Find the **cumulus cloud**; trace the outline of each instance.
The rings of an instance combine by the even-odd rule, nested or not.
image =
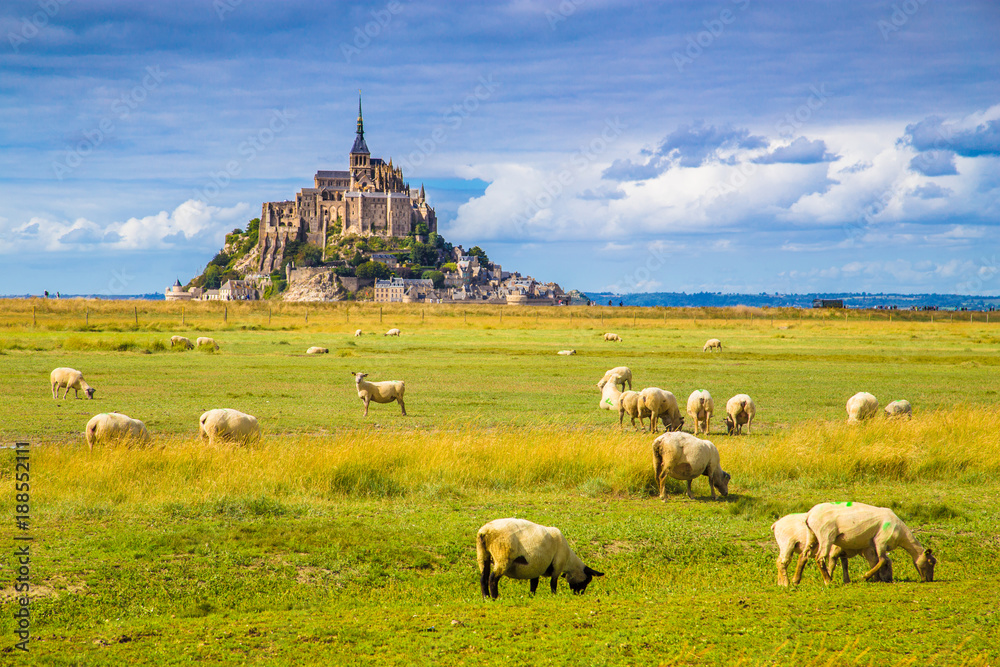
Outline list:
[[[818,139],[810,141],[804,137],[799,137],[788,145],[778,147],[769,153],[752,160],[759,164],[774,164],[778,163],[797,164],[813,164],[823,162],[829,162],[837,160],[839,156],[828,153],[825,141]]]
[[[951,189],[944,187],[932,182],[928,182],[914,189],[913,194],[922,199],[934,199],[946,197],[954,193]]]
[[[955,161],[956,153],[949,151],[928,151],[915,156],[910,162],[911,169],[926,176],[934,177],[934,176],[957,175],[958,173]]]
[[[939,116],[930,116],[917,123],[906,126],[904,138],[918,152],[947,149],[963,157],[1000,156],[1000,119],[988,120],[972,127],[963,127],[963,122],[949,123]]]

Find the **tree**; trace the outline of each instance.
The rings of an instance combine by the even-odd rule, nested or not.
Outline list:
[[[437,252],[436,248],[428,244],[418,242],[411,247],[410,254],[410,259],[412,264],[423,266],[435,265],[437,260]]]
[[[441,265],[441,270],[448,272],[457,272],[457,263],[453,262],[449,262]]]
[[[354,255],[352,259],[350,260],[350,264],[355,267],[358,267],[366,262],[365,258],[360,251],[356,250]]]
[[[360,278],[387,279],[391,277],[391,273],[388,267],[380,262],[368,261],[359,265],[355,271],[355,275]]]
[[[489,264],[490,261],[486,253],[478,246],[473,246],[468,252],[469,256],[474,256],[479,258],[481,264]]]
[[[445,276],[441,271],[433,270],[423,271],[422,278],[432,280],[435,288],[439,289],[444,287]]]

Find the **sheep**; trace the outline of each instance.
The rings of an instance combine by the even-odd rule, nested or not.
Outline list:
[[[170,338],[171,348],[177,345],[182,345],[184,349],[189,350],[194,348],[194,344],[186,337],[178,335],[175,335]]]
[[[695,423],[694,430],[695,435],[699,434],[699,429],[707,435],[709,431],[711,417],[714,411],[714,402],[711,396],[707,390],[695,390],[688,398],[686,409],[688,414],[691,416]]]
[[[653,387],[643,389],[640,393],[640,405],[646,409],[640,412],[648,411],[651,419],[650,432],[657,432],[657,421],[662,419],[665,431],[677,431],[682,428],[684,421],[679,410],[676,398],[671,392]]]
[[[632,373],[630,368],[622,366],[609,369],[598,383],[598,388],[603,390],[605,384],[612,381],[614,385],[620,384],[623,392],[627,383],[629,389],[632,390]]]
[[[621,338],[618,334],[614,333],[605,333],[603,337],[603,341],[618,342],[622,342]]]
[[[202,414],[199,420],[199,435],[202,440],[208,440],[209,446],[220,440],[229,440],[247,445],[260,439],[260,431],[257,418],[234,409],[210,409]]]
[[[213,338],[207,337],[198,337],[196,340],[196,345],[200,348],[204,346],[211,346],[216,352],[220,349],[218,344]]]
[[[742,427],[745,423],[749,435],[751,423],[755,416],[755,403],[747,394],[739,394],[729,399],[726,406],[726,414],[725,421],[727,428],[727,434],[731,435],[735,434],[740,435],[742,431]]]
[[[591,569],[575,554],[558,528],[542,526],[522,519],[506,518],[488,522],[479,529],[476,542],[477,560],[480,573],[481,592],[483,597],[495,599],[499,596],[498,583],[501,577],[506,576],[512,579],[530,580],[530,594],[535,594],[540,577],[550,577],[550,587],[553,594],[557,592],[557,583],[560,576],[564,576],[574,594],[583,594],[593,577],[604,577],[603,573]]]
[[[401,406],[402,416],[406,416],[404,400],[405,386],[404,381],[392,381],[370,382],[366,381],[367,373],[354,372],[359,399],[364,403],[364,417],[368,416],[369,403],[373,401],[377,403],[389,403],[396,400]]]
[[[645,431],[645,426],[643,422],[643,417],[650,417],[651,413],[641,401],[640,392],[630,391],[621,392],[619,397],[618,408],[620,419],[620,428],[623,428],[623,419],[626,413],[630,416],[632,427],[636,430],[635,419],[639,418],[641,430]]]
[[[76,398],[79,398],[78,390],[84,390],[87,399],[93,399],[96,389],[88,385],[83,378],[83,374],[77,370],[65,367],[61,367],[53,370],[50,374],[50,383],[54,400],[58,398],[59,389],[66,388],[63,398],[68,397],[68,391],[73,388]]]
[[[654,473],[659,489],[659,497],[666,502],[665,480],[667,476],[687,482],[687,496],[693,500],[691,489],[691,481],[703,475],[709,478],[712,500],[716,498],[715,492],[717,488],[723,497],[728,496],[728,486],[731,476],[721,468],[718,450],[712,442],[700,439],[685,432],[671,432],[659,436],[653,443]]]
[[[866,581],[874,576],[888,560],[887,553],[897,547],[902,547],[911,557],[922,582],[932,582],[937,561],[930,549],[925,549],[916,539],[910,530],[891,510],[854,502],[822,503],[813,507],[807,514],[806,523],[810,531],[810,551],[815,547],[815,557],[827,585],[832,581],[830,571],[838,549],[845,551],[861,551],[874,546],[878,560],[863,577]],[[805,563],[801,559],[796,568],[796,580],[800,579]]]
[[[567,356],[576,355],[576,351],[575,349],[571,349],[569,350],[561,350],[557,352],[557,354],[563,356]]]
[[[876,397],[869,393],[865,392],[859,392],[853,396],[847,401],[846,408],[848,416],[847,423],[856,423],[875,416],[878,412],[878,401]]]
[[[718,339],[714,338],[707,340],[703,347],[703,352],[706,351],[717,349],[721,351],[722,349],[722,342]]]
[[[908,400],[898,400],[892,402],[885,407],[884,411],[887,417],[906,417],[907,419],[912,418],[912,407]]]
[[[361,337],[362,335],[362,330],[360,329],[356,329],[354,333],[354,337]]]
[[[313,355],[321,354],[325,354],[329,353],[329,348],[313,346],[307,349],[306,354]]]
[[[778,571],[777,582],[778,586],[788,586],[787,567],[794,553],[800,554],[800,561],[807,561],[816,554],[809,551],[810,541],[815,549],[816,539],[810,540],[810,531],[806,524],[807,513],[797,513],[784,516],[773,524],[771,528],[779,549],[777,564]],[[844,583],[850,583],[847,560],[859,552],[838,550],[837,558],[841,560]],[[892,563],[888,559],[875,576],[878,581],[891,583],[893,578]],[[878,559],[875,549],[871,545],[860,552],[864,555],[870,566],[874,566]],[[801,579],[795,578],[792,583],[798,585]]]
[[[397,337],[401,335],[401,333],[400,329],[396,328],[391,328],[382,335],[385,336],[395,336]]]
[[[130,418],[126,415],[117,412],[97,414],[88,421],[85,431],[85,439],[91,452],[95,443],[131,442],[146,444],[151,440],[145,425],[142,421]]]

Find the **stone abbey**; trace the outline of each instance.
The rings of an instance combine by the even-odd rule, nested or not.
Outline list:
[[[339,226],[341,235],[354,234],[364,236],[405,237],[417,231],[418,224],[426,226],[426,233],[438,231],[435,210],[427,203],[423,186],[418,193],[412,192],[400,169],[378,158],[371,158],[364,136],[360,97],[356,137],[349,156],[349,171],[317,171],[314,177],[314,187],[301,189],[294,200],[263,203],[259,231],[259,270],[264,274],[280,267],[285,245],[292,241],[305,241],[324,248],[329,231]]]

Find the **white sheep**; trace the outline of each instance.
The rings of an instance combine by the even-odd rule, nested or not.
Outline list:
[[[714,411],[714,402],[710,394],[707,390],[695,390],[688,398],[686,407],[687,413],[691,416],[694,421],[694,432],[696,436],[700,430],[707,435],[709,432],[711,417]]]
[[[884,411],[887,417],[901,417],[912,418],[912,407],[908,400],[898,400],[892,402],[885,407]]]
[[[550,577],[550,586],[552,593],[556,593],[559,576],[564,576],[574,594],[583,594],[593,577],[603,577],[603,573],[591,569],[575,554],[558,528],[542,526],[522,519],[507,518],[492,521],[482,526],[477,533],[476,546],[482,597],[495,599],[499,596],[498,583],[501,576],[530,581],[530,593],[535,594],[540,577]]]
[[[88,446],[91,452],[95,443],[115,443],[119,442],[145,444],[151,440],[145,425],[142,421],[130,418],[126,415],[117,412],[97,414],[88,421],[85,431],[85,435]]]
[[[207,337],[198,337],[196,340],[196,345],[200,348],[204,346],[211,346],[216,352],[220,349],[218,344],[213,338]]]
[[[354,333],[354,337],[361,337],[362,335],[362,330],[360,329],[356,329]]]
[[[922,582],[932,582],[936,560],[930,549],[925,549],[916,539],[910,530],[890,509],[877,507],[855,502],[840,502],[815,505],[807,514],[806,523],[810,531],[810,552],[815,545],[816,559],[826,584],[832,581],[830,573],[838,549],[845,551],[861,551],[874,546],[878,559],[875,564],[863,577],[866,581],[878,572],[888,559],[887,554],[897,547],[902,547],[911,557]],[[800,560],[796,570],[796,580],[800,579],[804,563]]]
[[[599,405],[600,409],[615,411],[619,411],[620,407],[620,398],[622,394],[615,383],[605,383],[603,386],[601,399]]]
[[[694,499],[691,490],[691,481],[703,475],[709,478],[712,499],[716,498],[716,488],[724,496],[728,496],[728,486],[731,476],[722,470],[718,450],[712,442],[700,439],[685,432],[671,432],[659,436],[653,443],[654,465],[654,473],[658,486],[660,498],[666,501],[665,479],[669,477],[687,482],[687,494],[690,499]]]
[[[850,398],[847,402],[846,407],[849,423],[856,423],[875,416],[878,412],[878,399],[873,395],[866,392],[859,392]]]
[[[670,392],[654,387],[642,389],[640,395],[641,413],[648,410],[651,421],[650,432],[656,432],[658,420],[662,420],[665,431],[679,431],[683,426],[684,420],[680,413],[676,397]]]
[[[324,347],[313,346],[307,349],[306,354],[313,355],[321,354],[325,354],[329,353],[329,349]]]
[[[561,350],[557,352],[557,355],[566,356],[576,355],[576,351],[575,349],[572,349],[568,350]]]
[[[703,347],[703,351],[707,351],[717,349],[721,351],[722,349],[722,345],[721,340],[714,338],[707,340]]]
[[[623,342],[621,338],[618,334],[614,333],[605,333],[603,337],[603,341],[619,342]]]
[[[616,385],[620,384],[623,392],[627,383],[629,389],[632,390],[632,372],[629,367],[622,366],[609,369],[598,383],[598,388],[603,390],[605,384],[611,382]]]
[[[364,416],[368,416],[368,408],[371,401],[382,404],[397,401],[401,407],[402,415],[406,416],[404,400],[405,386],[404,381],[392,381],[370,382],[365,380],[368,373],[354,372],[359,399],[364,403]]]
[[[395,336],[397,337],[401,335],[401,333],[400,329],[396,328],[391,328],[382,335],[385,336]]]
[[[623,428],[623,418],[627,413],[630,417],[632,426],[636,431],[635,421],[638,417],[640,424],[641,430],[645,431],[645,426],[643,422],[643,418],[652,416],[650,411],[641,401],[640,393],[632,390],[620,393],[618,409],[620,418],[620,428]]]
[[[187,350],[193,349],[194,345],[189,338],[179,335],[175,335],[170,338],[171,348],[175,347],[177,345],[181,345]]]
[[[78,390],[83,390],[87,399],[93,399],[96,389],[88,385],[83,378],[83,374],[79,371],[71,368],[61,367],[53,370],[50,374],[50,383],[54,400],[58,398],[59,389],[66,388],[63,398],[68,397],[68,391],[73,388],[76,398],[79,398]]]
[[[211,445],[218,441],[228,440],[245,444],[250,444],[260,439],[260,431],[257,418],[253,416],[234,409],[212,409],[202,414],[199,420],[199,435],[202,440],[208,440],[208,444]]]
[[[727,428],[727,433],[731,435],[735,434],[740,435],[745,424],[749,435],[751,424],[755,416],[755,404],[751,397],[745,394],[739,394],[727,400],[725,421]]]
[[[778,575],[776,583],[780,586],[788,586],[787,567],[791,560],[793,554],[800,554],[799,561],[805,563],[816,554],[809,550],[816,548],[816,538],[810,538],[810,531],[806,523],[807,512],[786,515],[770,526],[780,551],[777,560]],[[841,560],[844,583],[850,583],[847,560],[859,552],[839,550],[835,557]],[[875,577],[879,581],[891,584],[893,577],[892,562],[887,560]],[[878,562],[878,556],[873,546],[869,546],[861,552],[872,567]],[[791,582],[797,585],[801,582],[796,578]],[[796,567],[797,576],[801,577],[801,571]]]

